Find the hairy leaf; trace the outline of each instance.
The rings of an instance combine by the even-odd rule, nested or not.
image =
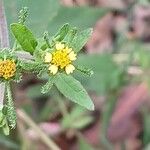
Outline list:
[[[55,83],[58,89],[63,95],[71,100],[76,103],[90,110],[94,110],[94,105],[84,88],[82,86],[80,82],[75,79],[71,76],[61,73],[62,74],[58,74],[56,78]]]
[[[55,81],[55,76],[51,76],[53,77],[49,77],[49,79],[47,83],[43,86],[41,92],[44,94],[49,92],[53,85]]]
[[[37,45],[37,42],[32,33],[26,26],[18,23],[13,23],[15,24],[11,24],[11,30],[13,34],[17,40],[19,44],[20,44],[23,49],[24,50],[31,53],[32,55]]]
[[[71,46],[75,52],[79,52],[87,42],[90,37],[92,33],[92,29],[90,28],[85,30],[84,30],[76,34],[76,35],[71,44]]]
[[[60,29],[56,35],[55,34],[54,39],[57,39],[58,41],[62,41],[65,37],[69,31],[70,29],[70,25],[68,24],[64,24]]]

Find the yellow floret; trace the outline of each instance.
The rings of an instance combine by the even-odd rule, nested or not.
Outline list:
[[[0,77],[3,77],[4,79],[8,79],[14,76],[16,71],[16,65],[14,61],[12,60],[6,59],[8,60],[1,60],[0,63]]]

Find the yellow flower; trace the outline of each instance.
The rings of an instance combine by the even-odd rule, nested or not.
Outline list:
[[[6,59],[8,60],[1,60],[0,63],[0,77],[3,77],[4,79],[8,79],[14,76],[16,71],[16,65],[14,61],[15,60]]]
[[[72,62],[76,60],[76,56],[77,56],[73,50],[64,44],[63,44],[60,42],[55,45],[55,49],[54,51],[50,53],[51,52],[47,52],[45,55],[45,59],[44,60],[46,64],[47,62],[50,66],[49,67],[50,74],[51,72],[54,76],[60,69],[62,70],[63,68],[66,73],[67,74],[74,73],[72,72],[76,69],[75,68],[72,64]]]

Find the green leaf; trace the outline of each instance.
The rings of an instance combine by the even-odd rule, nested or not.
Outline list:
[[[53,85],[55,81],[55,76],[51,76],[53,77],[49,77],[49,79],[47,83],[43,86],[41,92],[44,94],[49,92]]]
[[[3,131],[5,135],[9,135],[10,130],[8,124],[6,123],[3,127]]]
[[[85,127],[90,124],[93,120],[93,117],[91,116],[82,116],[84,117],[80,117],[76,120],[73,120],[76,122],[72,123],[72,126],[70,127],[77,129],[81,129]]]
[[[8,23],[9,24],[18,20],[18,10],[25,6],[30,10],[29,13],[30,13],[29,17],[26,22],[28,26],[32,29],[33,33],[34,33],[39,36],[43,34],[43,31],[45,31],[49,22],[51,21],[54,16],[56,16],[57,12],[57,11],[59,8],[60,7],[59,0],[44,0],[44,3],[43,0],[35,0],[37,1],[31,0],[5,0],[4,2],[5,4],[6,12]],[[38,10],[42,10],[42,14],[41,11]],[[57,31],[55,29],[55,31],[53,33]]]
[[[55,83],[57,88],[58,88],[58,89],[63,95],[71,100],[76,103],[90,110],[94,110],[94,105],[89,96],[85,90],[80,83],[80,82],[73,78],[74,77],[61,73],[63,74],[58,74],[56,77]]]
[[[92,29],[90,28],[88,29],[87,29],[76,34],[76,35],[71,44],[71,46],[76,53],[80,51],[82,49],[89,39],[92,33]]]
[[[92,27],[96,24],[97,20],[99,19],[107,13],[110,10],[101,8],[102,9],[87,6],[81,7],[67,7],[61,6],[54,18],[50,21],[48,25],[48,29],[49,33],[55,33],[59,27],[67,22],[72,26],[74,26],[82,30]]]
[[[20,44],[23,49],[24,50],[31,53],[32,55],[37,45],[38,44],[31,31],[24,25],[17,23],[13,23],[15,24],[11,24],[11,30],[13,34],[17,40],[19,44]]]
[[[70,25],[68,24],[64,24],[60,29],[56,35],[55,34],[54,39],[56,39],[58,41],[62,41],[65,37],[69,31],[70,29]]]
[[[70,30],[66,36],[65,37],[63,41],[65,41],[68,45],[69,47],[70,45],[70,44],[74,38],[77,32],[77,28],[74,28],[70,29]]]
[[[85,109],[82,107],[78,105],[74,107],[73,108],[69,114],[65,115],[61,123],[64,128],[80,129],[81,129],[88,125],[93,121],[93,117],[88,114],[86,109]]]
[[[77,72],[74,73],[75,77],[76,78],[80,81],[85,88],[85,89],[89,91],[96,92],[96,94],[107,94],[108,91],[118,89],[122,84],[125,81],[124,78],[126,74],[124,73],[122,68],[117,65],[113,60],[112,56],[109,54],[93,54],[87,55],[87,54],[85,55],[79,55],[78,57],[78,61],[75,62],[75,66],[83,66],[83,65],[87,68],[92,68],[92,69],[94,73],[91,77],[86,76]]]
[[[86,67],[80,66],[76,66],[76,69],[85,75],[89,76],[90,77],[94,74],[93,70]]]

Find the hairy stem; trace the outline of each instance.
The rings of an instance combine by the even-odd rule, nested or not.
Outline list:
[[[0,44],[1,42],[0,47],[1,48],[9,47],[9,39],[8,34],[7,23],[4,10],[3,1],[4,0],[0,0]],[[1,84],[0,85],[0,106],[4,106],[3,105],[5,90],[5,84],[3,83]]]
[[[1,44],[1,48],[9,48],[10,44],[9,46],[9,36],[8,31],[6,18],[4,9],[3,0],[0,0],[0,32]]]

